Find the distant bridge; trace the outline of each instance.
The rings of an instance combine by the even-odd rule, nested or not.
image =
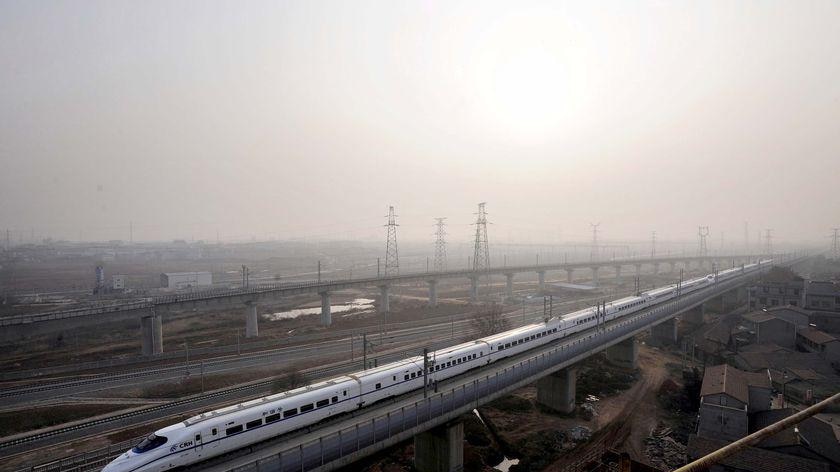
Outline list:
[[[332,280],[317,280],[295,283],[266,284],[238,289],[204,290],[156,297],[141,301],[43,313],[19,315],[0,318],[0,341],[6,342],[34,335],[61,331],[81,326],[94,326],[106,321],[141,318],[144,354],[151,355],[162,352],[162,314],[173,311],[236,305],[246,307],[246,337],[258,336],[257,304],[285,297],[308,293],[321,295],[321,325],[331,325],[330,293],[341,290],[376,286],[380,288],[381,296],[379,307],[380,312],[389,312],[390,286],[402,283],[427,282],[429,286],[429,304],[433,307],[437,305],[437,284],[440,279],[463,278],[471,280],[470,299],[477,302],[479,278],[502,274],[507,278],[506,295],[512,296],[514,275],[522,273],[537,273],[540,292],[545,290],[545,272],[565,271],[569,282],[573,280],[574,272],[582,269],[590,271],[594,283],[598,285],[600,269],[612,267],[619,278],[623,267],[634,267],[638,277],[643,266],[651,266],[655,275],[664,264],[673,272],[678,264],[689,269],[692,263],[704,267],[732,267],[769,255],[732,255],[613,259],[601,261],[542,264],[496,267],[478,272],[471,270],[456,270],[440,272],[424,272],[390,276]],[[791,255],[778,254],[771,257],[782,259]]]

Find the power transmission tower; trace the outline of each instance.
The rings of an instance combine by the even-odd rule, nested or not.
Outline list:
[[[840,234],[837,232],[840,232],[840,228],[832,228],[833,232],[832,239],[832,258],[835,260],[840,260]]]
[[[652,238],[651,255],[651,259],[655,258],[656,254],[656,231],[652,231]]]
[[[386,226],[387,228],[387,238],[385,264],[385,276],[399,275],[399,268],[398,253],[396,231],[397,224],[395,219],[396,217],[393,206],[389,206],[388,222]]]
[[[699,244],[699,250],[698,254],[703,257],[708,256],[708,248],[706,239],[710,233],[709,226],[701,226],[698,228]]]
[[[476,228],[474,247],[473,264],[473,270],[477,272],[489,270],[490,266],[490,261],[487,228],[487,222],[484,202],[478,204],[477,220],[475,224]]]
[[[437,228],[435,234],[436,238],[435,243],[434,270],[436,272],[443,272],[446,268],[446,248],[445,237],[446,233],[444,220],[447,218],[443,217],[441,218],[435,218]]]
[[[773,253],[772,238],[772,229],[766,229],[765,232],[765,251],[766,255],[772,255]]]
[[[602,224],[600,222],[596,224],[590,224],[592,231],[592,245],[590,257],[590,261],[595,261],[599,258],[598,242],[597,235],[598,231],[598,227]]]

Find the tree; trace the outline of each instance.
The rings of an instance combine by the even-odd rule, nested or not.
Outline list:
[[[305,374],[301,372],[298,368],[292,366],[283,370],[278,378],[273,383],[273,390],[276,392],[292,390],[305,385],[308,381]]]
[[[505,330],[509,329],[509,322],[502,314],[502,307],[498,304],[494,302],[476,312],[471,321],[472,327],[477,330],[480,337],[489,336]]]

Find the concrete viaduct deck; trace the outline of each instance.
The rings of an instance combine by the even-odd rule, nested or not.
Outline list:
[[[387,400],[359,411],[256,446],[247,455],[201,465],[201,470],[218,471],[327,471],[334,470],[413,437],[415,441],[415,465],[423,472],[461,471],[463,428],[457,425],[457,417],[527,385],[537,382],[539,401],[549,400],[549,407],[564,410],[564,406],[574,402],[574,371],[569,367],[593,354],[606,350],[608,360],[634,368],[637,352],[634,336],[662,324],[673,323],[675,317],[742,286],[756,277],[755,273],[726,281],[650,308],[644,311],[534,349],[525,353],[482,367],[441,383],[436,392],[416,391],[391,400]]]
[[[651,266],[656,275],[662,265],[668,265],[672,273],[678,264],[688,269],[694,264],[711,269],[714,265],[733,266],[752,261],[765,256],[751,255],[687,256],[638,259],[617,259],[605,261],[543,264],[497,267],[479,272],[468,270],[414,273],[394,276],[262,285],[238,289],[197,291],[151,298],[135,302],[44,313],[21,315],[0,318],[0,342],[8,342],[34,335],[58,332],[78,327],[97,326],[104,322],[140,319],[143,354],[148,355],[160,354],[163,348],[162,316],[169,312],[235,306],[243,306],[245,310],[246,338],[259,336],[257,305],[289,296],[318,293],[321,297],[321,325],[331,325],[330,293],[341,290],[375,286],[380,288],[381,296],[379,306],[380,312],[389,312],[390,287],[394,284],[424,282],[429,283],[429,303],[433,308],[437,303],[437,284],[440,279],[465,278],[471,281],[470,299],[478,301],[478,282],[480,277],[503,275],[507,278],[506,292],[509,297],[513,292],[513,279],[517,273],[537,273],[540,291],[545,290],[545,276],[546,272],[565,271],[570,283],[576,270],[589,270],[594,284],[598,284],[601,268],[614,268],[616,277],[620,277],[623,267],[634,266],[638,277],[643,266]]]

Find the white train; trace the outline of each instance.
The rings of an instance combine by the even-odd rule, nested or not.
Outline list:
[[[386,398],[423,388],[423,356],[417,356],[371,369],[204,413],[154,432],[130,450],[122,454],[104,468],[103,472],[140,472],[168,470],[202,461],[318,422],[332,416],[361,408]],[[430,384],[458,375],[471,369],[533,348],[636,312],[654,304],[707,287],[715,282],[715,274],[686,280],[680,287],[675,284],[655,289],[608,303],[601,309],[591,307],[560,317],[554,317],[543,323],[529,325],[429,353],[429,369],[427,377]],[[740,274],[758,271],[770,264],[770,259],[757,263],[718,272],[717,277],[719,282]]]

